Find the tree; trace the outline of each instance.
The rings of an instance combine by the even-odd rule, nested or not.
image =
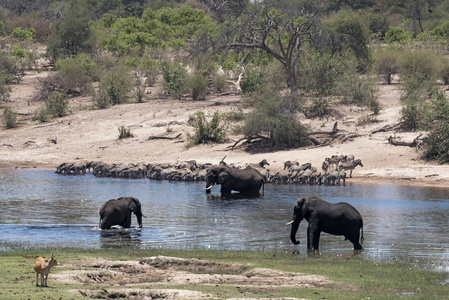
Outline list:
[[[298,7],[297,11],[279,9],[270,1],[265,1],[262,3],[256,2],[236,20],[227,22],[225,32],[221,37],[221,47],[224,49],[255,49],[263,51],[277,60],[282,64],[287,74],[289,83],[294,91],[297,87],[298,61],[303,52],[303,46],[312,40],[312,35],[317,19],[317,9],[313,6],[309,9]]]

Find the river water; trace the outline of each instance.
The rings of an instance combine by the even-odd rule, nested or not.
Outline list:
[[[358,255],[365,259],[380,261],[393,261],[398,260],[417,266],[449,272],[449,188],[439,188],[386,185],[351,184],[349,179],[346,186],[300,186],[266,185],[263,198],[250,199],[220,200],[218,186],[213,187],[211,196],[207,196],[202,189],[206,185],[202,182],[198,183],[101,178],[97,178],[90,174],[82,176],[63,176],[47,170],[19,169],[0,170],[0,251],[27,249],[44,249],[50,251],[60,248],[113,248],[118,247],[273,251],[292,252],[307,256],[306,220],[301,223],[297,236],[301,243],[298,247],[289,241],[290,226],[284,226],[291,218],[297,198],[308,196],[317,196],[334,203],[343,201],[352,204],[364,218],[364,251]],[[134,214],[131,229],[102,231],[98,229],[100,207],[106,200],[130,195],[141,200],[143,213],[148,217],[143,219],[143,228],[139,230]],[[320,241],[320,254],[330,256],[353,256],[352,244],[343,238],[322,233]]]

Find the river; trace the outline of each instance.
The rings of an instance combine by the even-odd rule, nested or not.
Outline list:
[[[41,249],[51,251],[60,248],[81,248],[90,249],[122,247],[233,250],[284,251],[307,255],[306,220],[301,223],[297,236],[301,243],[298,247],[289,241],[290,226],[284,224],[291,220],[294,205],[299,197],[316,196],[330,202],[348,202],[360,212],[364,220],[364,249],[360,255],[364,259],[379,261],[402,261],[415,266],[445,271],[449,271],[449,188],[419,187],[372,184],[351,184],[349,179],[346,186],[320,186],[266,185],[264,196],[254,199],[222,200],[219,196],[219,187],[212,188],[212,196],[207,196],[203,190],[204,183],[153,181],[147,179],[129,180],[123,179],[97,178],[90,174],[79,176],[63,176],[48,170],[20,169],[0,169],[0,251],[28,249]],[[100,207],[106,200],[130,195],[141,200],[143,213],[148,217],[143,219],[143,228],[139,229],[134,215],[131,229],[101,231],[98,227]],[[352,244],[343,238],[322,233],[320,241],[320,255],[335,256],[353,256]]]

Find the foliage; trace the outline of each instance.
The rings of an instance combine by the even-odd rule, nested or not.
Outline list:
[[[445,84],[449,84],[449,58],[442,56],[441,58],[440,56],[440,61],[438,65],[438,77],[442,79],[444,83]]]
[[[401,98],[404,104],[401,110],[401,120],[403,123],[404,127],[414,130],[415,129],[422,128],[426,105],[425,104],[427,99],[436,93],[436,84],[431,80],[425,80],[422,73],[416,72],[408,75],[404,75],[402,79],[402,89],[403,87]]]
[[[368,106],[373,112],[378,113],[380,110],[380,106],[377,99],[377,95],[378,91],[377,87],[376,82],[371,76],[367,75],[363,75],[357,74],[355,70],[348,70],[344,75],[337,89],[341,97],[341,102],[347,104],[355,104],[361,106]]]
[[[449,102],[444,93],[440,93],[435,97],[433,97],[431,102],[428,107],[424,120],[425,128],[429,130],[428,136],[424,139],[424,152],[423,154],[424,158],[431,160],[437,160],[443,163],[449,162]]]
[[[0,74],[1,78],[0,82],[4,84],[9,84],[13,83],[15,76],[19,71],[19,69],[15,61],[11,56],[6,53],[2,51],[0,51]]]
[[[122,126],[118,127],[119,135],[119,139],[121,139],[133,137],[133,135],[130,128],[126,128],[123,124]]]
[[[204,11],[187,6],[183,6],[175,9],[168,7],[164,7],[155,11],[149,8],[144,11],[141,18],[133,17],[112,19],[110,16],[106,16],[98,22],[102,26],[107,25],[109,29],[106,34],[101,38],[100,47],[109,51],[117,53],[121,55],[130,53],[131,49],[138,49],[141,53],[147,47],[155,48],[174,47],[184,46],[188,39],[193,37],[200,31],[214,28],[214,24],[208,15]]]
[[[92,81],[99,76],[97,73],[97,64],[88,56],[84,54],[79,54],[69,58],[62,59],[58,59],[55,63],[55,69],[59,72],[53,75],[53,76],[58,85],[63,87],[69,91],[75,91],[79,92],[84,93],[92,89]]]
[[[226,74],[217,72],[216,71],[212,78],[212,85],[215,90],[219,92],[223,91],[225,88],[227,84],[227,78]]]
[[[405,30],[401,27],[396,27],[390,26],[388,31],[386,33],[384,39],[386,43],[390,44],[394,43],[405,44],[411,42],[413,39],[413,32],[407,31]]]
[[[224,116],[217,111],[208,119],[203,111],[198,111],[195,115],[193,124],[194,130],[194,135],[188,135],[190,141],[187,146],[196,145],[203,143],[221,143],[226,141],[227,137],[226,131],[227,127],[227,124],[224,120]]]
[[[61,56],[68,56],[75,55],[82,52],[88,53],[92,52],[94,46],[92,38],[93,38],[92,32],[89,23],[89,15],[82,6],[76,6],[77,2],[75,0],[67,10],[64,19],[59,20],[54,23],[54,27],[48,41],[47,50],[47,55],[55,59]]]
[[[338,50],[336,51],[342,52],[347,49],[351,50],[359,62],[365,62],[370,60],[369,39],[369,30],[361,15],[356,12],[348,10],[342,10],[327,20],[323,21],[323,25],[330,34],[333,41],[333,51]]]
[[[220,47],[227,49],[231,49],[259,51],[270,58],[274,58],[282,64],[287,75],[288,83],[292,90],[296,90],[297,86],[298,60],[304,53],[303,46],[310,44],[312,33],[316,28],[317,20],[317,11],[315,7],[305,5],[301,5],[288,7],[276,6],[279,3],[275,1],[263,2],[255,1],[252,6],[235,21],[225,23],[224,31],[219,40]]]
[[[6,107],[3,112],[3,121],[6,126],[6,128],[13,128],[16,123],[17,114],[11,109],[12,108]]]
[[[295,113],[298,104],[292,95],[282,96],[274,92],[264,91],[257,95],[261,99],[255,100],[258,104],[254,110],[248,114],[245,120],[245,124],[243,130],[245,137],[250,138],[266,135],[272,147],[298,147],[304,144],[304,138],[307,134],[307,130],[305,126],[300,123],[297,119]]]
[[[402,76],[406,76],[413,75],[417,79],[421,81],[430,81],[435,78],[438,72],[439,55],[435,52],[431,50],[423,49],[415,49],[401,52],[401,55],[399,60],[400,72]]]
[[[387,48],[378,48],[374,53],[374,57],[373,68],[376,74],[378,75],[389,84],[391,84],[392,76],[399,72],[399,59],[402,53],[397,49],[393,47],[389,47]]]
[[[4,78],[2,77],[0,77],[0,101],[7,101],[9,98],[9,93],[11,90],[11,89],[5,82]]]
[[[205,99],[204,98],[207,93],[208,89],[208,82],[207,80],[204,76],[197,74],[193,75],[190,75],[187,79],[186,86],[190,90],[193,100]]]
[[[248,68],[246,71],[240,84],[241,88],[243,94],[248,94],[256,91],[259,90],[263,82],[264,76],[263,78],[263,73],[259,71],[254,68]]]
[[[46,108],[46,113],[53,117],[57,118],[58,117],[63,117],[67,115],[68,113],[68,107],[69,103],[66,94],[61,92],[52,92],[48,97],[45,102]]]
[[[162,73],[164,81],[166,92],[170,95],[175,99],[181,99],[182,96],[186,89],[186,85],[187,73],[186,69],[178,63],[173,63],[161,62],[162,69]]]
[[[0,21],[0,36],[4,36],[6,35],[5,26],[4,22],[1,20]]]
[[[121,104],[127,102],[130,94],[133,87],[133,83],[131,75],[128,68],[120,64],[108,70],[101,76],[100,83],[99,91],[96,97],[96,105],[100,108],[106,108],[112,105]]]
[[[130,66],[135,72],[137,77],[145,77],[145,83],[150,86],[154,85],[157,81],[158,76],[161,71],[161,66],[160,62],[150,58],[140,57],[126,57],[126,65]]]
[[[36,33],[36,30],[32,28],[21,29],[20,27],[16,27],[11,34],[11,36],[17,39],[22,40],[31,40],[35,37]]]

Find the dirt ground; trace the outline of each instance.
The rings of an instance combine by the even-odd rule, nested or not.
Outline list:
[[[376,118],[378,122],[360,126],[357,120],[368,115],[368,111],[355,106],[335,106],[341,117],[313,120],[302,118],[303,122],[311,126],[313,131],[331,131],[336,121],[340,131],[359,135],[343,143],[336,142],[329,146],[321,147],[312,147],[265,152],[247,152],[242,146],[230,151],[230,147],[242,136],[231,135],[228,143],[203,145],[186,148],[187,133],[193,133],[193,127],[188,124],[188,120],[200,109],[207,113],[235,111],[242,98],[238,95],[219,96],[210,94],[204,101],[193,101],[188,97],[179,101],[159,97],[160,87],[148,88],[145,103],[132,103],[114,106],[103,110],[92,110],[92,99],[88,97],[70,98],[70,114],[62,118],[54,119],[48,123],[41,123],[33,120],[35,113],[44,103],[32,100],[36,93],[40,78],[47,76],[48,72],[29,71],[22,79],[21,84],[12,86],[10,101],[1,105],[11,107],[18,115],[18,123],[16,127],[7,130],[4,125],[0,130],[0,167],[33,168],[43,168],[54,169],[59,163],[80,160],[119,163],[174,163],[178,160],[195,160],[200,163],[217,163],[226,156],[225,162],[244,165],[248,163],[257,163],[263,159],[267,159],[271,172],[282,170],[284,161],[296,160],[302,163],[310,162],[319,168],[324,159],[333,155],[350,154],[362,160],[364,166],[355,169],[351,182],[386,182],[402,184],[446,186],[449,180],[449,166],[422,160],[416,148],[390,145],[386,138],[393,136],[402,141],[411,142],[421,132],[399,132],[389,131],[372,134],[373,130],[398,123],[401,106],[399,84],[379,85],[379,100],[382,106],[382,112]],[[121,125],[130,128],[134,137],[118,140],[118,129]],[[149,139],[150,136],[167,136],[175,139]],[[56,144],[50,140],[56,139]]]
[[[70,285],[86,284],[90,289],[76,289],[71,292],[85,297],[107,299],[117,298],[138,299],[212,299],[220,299],[220,293],[213,295],[198,291],[178,288],[184,285],[206,286],[210,287],[227,286],[236,286],[242,297],[248,291],[254,293],[267,293],[281,289],[294,287],[313,288],[327,287],[338,284],[321,276],[259,268],[250,268],[246,265],[218,263],[195,259],[187,259],[163,256],[141,258],[137,261],[130,260],[126,261],[117,261],[101,259],[80,262],[69,266],[72,270],[68,271],[60,271],[51,275],[52,279]]]

